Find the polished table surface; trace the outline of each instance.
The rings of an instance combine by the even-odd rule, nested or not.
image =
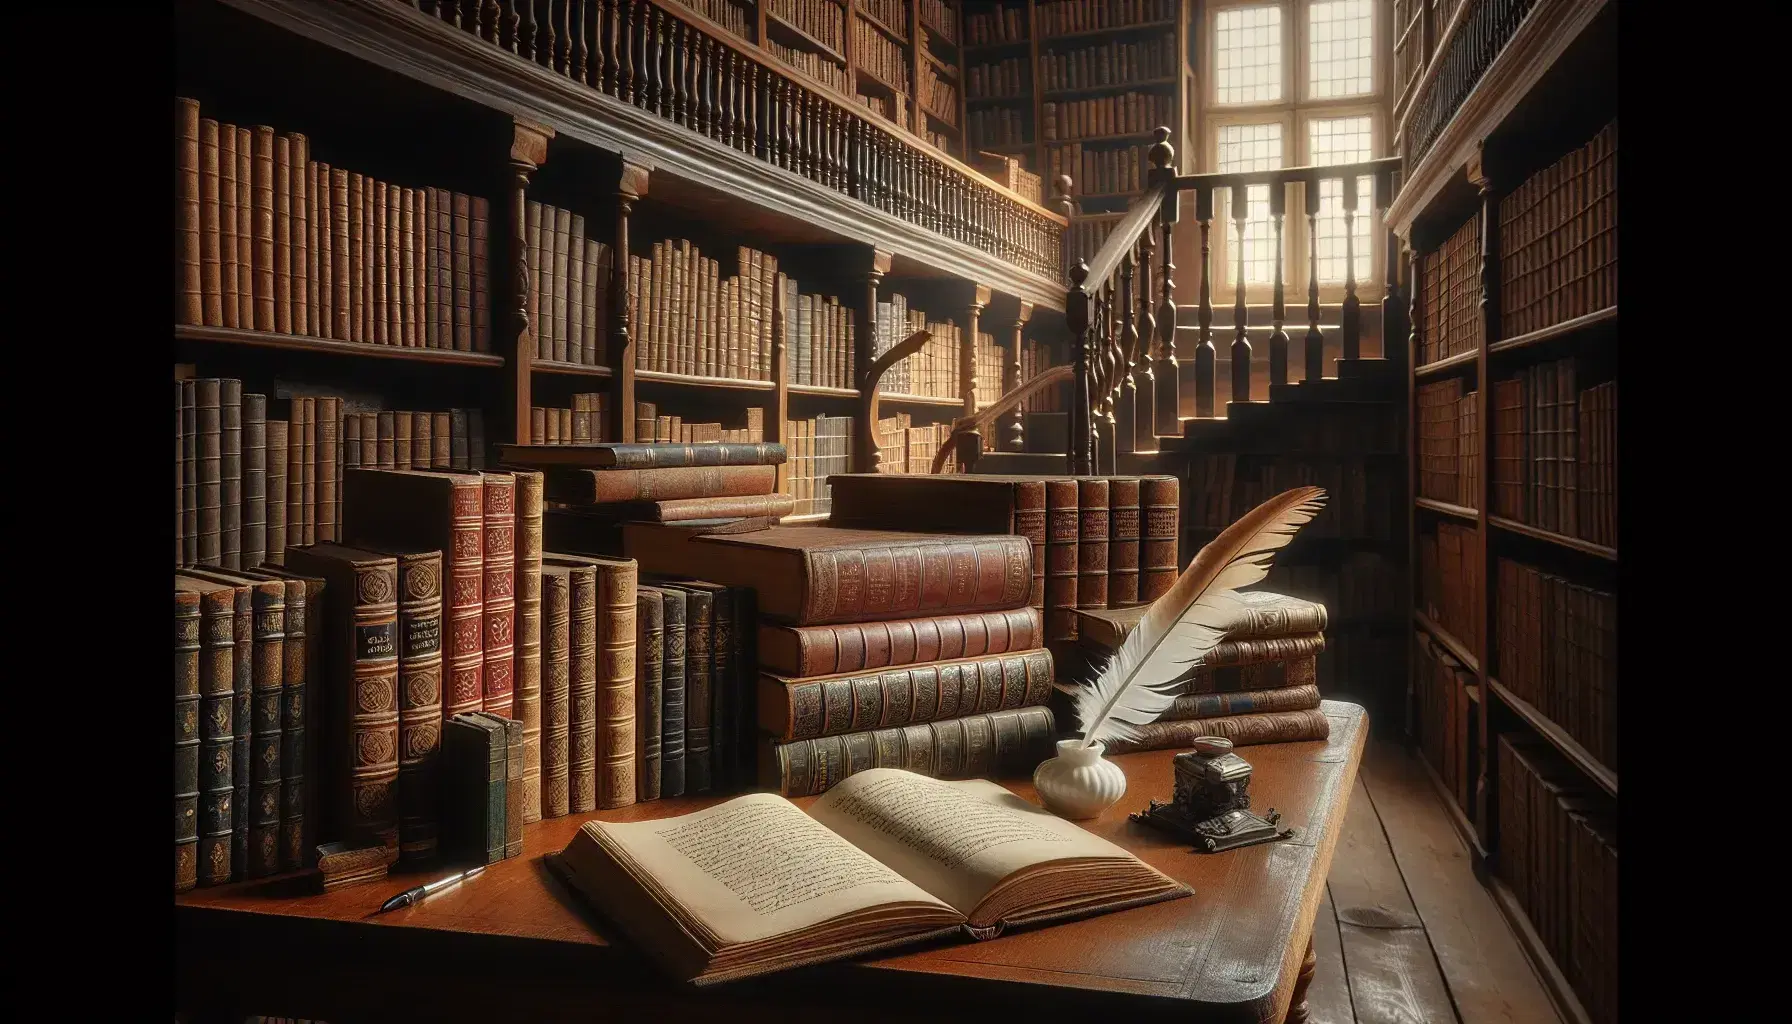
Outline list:
[[[1087,827],[1196,890],[1186,898],[977,942],[945,942],[867,961],[827,965],[701,990],[668,982],[549,870],[542,855],[562,849],[584,819],[641,820],[689,812],[717,801],[714,797],[668,799],[608,812],[547,820],[524,827],[525,852],[412,908],[373,916],[385,898],[444,869],[307,896],[302,877],[195,890],[176,898],[180,1005],[187,1010],[311,1016],[339,1024],[362,1020],[583,1020],[684,1019],[721,1012],[736,1020],[787,1020],[806,1013],[851,1014],[853,1021],[962,1018],[988,1020],[994,1014],[1091,1010],[1135,1020],[1282,1022],[1289,1008],[1368,731],[1367,713],[1355,705],[1326,700],[1329,740],[1239,748],[1253,766],[1252,808],[1299,830],[1292,839],[1213,855],[1192,853],[1189,844],[1126,819],[1152,798],[1170,798],[1172,749],[1116,756],[1129,781],[1125,797]],[[1030,780],[1002,780],[1010,790],[1036,803]]]

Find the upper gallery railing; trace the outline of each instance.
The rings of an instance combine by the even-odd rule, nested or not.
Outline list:
[[[1417,165],[1515,33],[1538,0],[1456,0],[1442,31],[1444,37],[1427,56],[1412,96],[1401,112],[1400,141],[1408,167]],[[1435,33],[1445,11],[1433,10],[1427,36]]]
[[[794,172],[879,210],[1052,280],[1060,280],[1064,219],[1002,187],[875,115],[868,116],[847,96],[802,75],[679,3],[637,0],[391,0],[435,16],[503,50],[778,167]]]

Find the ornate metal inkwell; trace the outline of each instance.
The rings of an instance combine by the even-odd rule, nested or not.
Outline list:
[[[1174,797],[1169,804],[1152,799],[1145,811],[1132,814],[1131,819],[1194,842],[1196,852],[1215,853],[1255,844],[1289,838],[1296,834],[1293,828],[1278,828],[1281,816],[1271,807],[1266,820],[1250,811],[1248,788],[1252,769],[1249,763],[1233,752],[1233,742],[1219,737],[1200,737],[1193,742],[1194,750],[1174,756]]]

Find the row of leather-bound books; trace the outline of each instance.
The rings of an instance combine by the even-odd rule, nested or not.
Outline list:
[[[1495,668],[1504,687],[1557,725],[1603,766],[1618,770],[1617,596],[1612,591],[1574,581],[1520,561],[1500,557],[1495,565]]]
[[[1478,649],[1481,626],[1480,610],[1483,605],[1483,576],[1474,526],[1454,522],[1437,522],[1432,530],[1421,531],[1418,540],[1419,571],[1418,604],[1431,619],[1469,651]]]
[[[1086,149],[1080,141],[1053,145],[1047,150],[1051,176],[1070,175],[1079,195],[1092,196],[1121,194],[1134,192],[1144,187],[1150,168],[1147,156],[1149,146],[1142,141],[1134,145]]]
[[[914,426],[909,413],[899,413],[894,416],[881,418],[877,425],[877,438],[880,460],[877,465],[877,472],[901,474],[925,474],[933,472],[932,465],[938,450],[950,437],[950,424],[942,423]],[[956,471],[956,460],[947,459],[939,472],[950,473]]]
[[[1117,95],[1049,102],[1042,104],[1041,137],[1046,141],[1075,141],[1079,138],[1109,136],[1126,133],[1143,134],[1151,132],[1156,126],[1173,123],[1174,98],[1170,95],[1154,92],[1128,92]]]
[[[1479,466],[1477,461],[1480,439],[1477,427],[1477,391],[1466,389],[1462,377],[1451,378],[1420,385],[1416,389],[1417,421],[1416,437],[1417,455],[1420,464],[1418,496],[1446,502],[1472,509],[1479,509]]]
[[[1587,143],[1527,179],[1499,200],[1500,326],[1503,337],[1517,336],[1616,305],[1618,261],[1617,224],[1617,121],[1612,121]]]
[[[1436,249],[1422,256],[1420,275],[1420,328],[1418,332],[1418,364],[1423,365],[1452,356],[1474,351],[1479,347],[1484,331],[1483,315],[1480,307],[1481,239],[1481,213],[1477,210]]]
[[[1045,37],[1078,32],[1160,22],[1178,17],[1178,4],[1173,0],[1049,0],[1036,5],[1035,16],[1041,35]]]
[[[186,377],[175,381],[175,564],[235,569],[282,564],[286,548],[340,538],[342,480],[351,468],[479,470],[485,465],[484,415],[478,408],[431,411],[357,409],[354,401],[330,395],[277,398],[245,392],[239,379]]]
[[[1556,533],[1611,547],[1617,546],[1617,428],[1618,382],[1610,379],[1587,388],[1577,382],[1577,361],[1571,358],[1536,364],[1492,385],[1492,485],[1494,513]]]
[[[1430,764],[1458,807],[1471,807],[1479,761],[1470,755],[1474,746],[1470,739],[1469,690],[1477,682],[1474,674],[1424,630],[1414,630],[1413,714],[1418,753]]]
[[[491,349],[487,253],[488,205],[485,199],[431,187],[405,187],[311,159],[310,141],[301,133],[277,134],[270,126],[239,127],[201,116],[200,103],[184,96],[176,101],[176,323],[407,347],[489,353]]]
[[[1041,53],[1039,57],[1039,78],[1044,90],[1084,88],[1094,86],[1121,85],[1134,81],[1174,77],[1178,73],[1179,59],[1173,33],[1166,33],[1162,38],[1148,41],[1126,41],[1116,40],[1066,51]]]

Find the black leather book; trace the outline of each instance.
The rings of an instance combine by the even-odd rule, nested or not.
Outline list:
[[[738,709],[742,707],[736,651],[738,643],[736,588],[694,579],[677,579],[674,584],[700,605],[707,605],[707,615],[695,608],[687,609],[687,689],[686,693],[687,735],[687,792],[727,792],[740,781],[734,772],[738,757]],[[707,648],[707,701],[699,695],[700,681],[691,661]],[[693,765],[697,742],[707,738],[707,756],[697,759],[707,767],[698,770]],[[708,716],[707,727],[694,726],[694,719],[699,719],[697,701]],[[700,788],[692,772],[702,770],[707,771],[707,788]],[[708,628],[702,626],[706,616]]]
[[[506,808],[508,761],[508,740],[504,722],[478,712],[457,714],[445,723],[442,744],[444,795],[442,810],[445,852],[452,858],[487,864],[504,859],[506,844]]]
[[[637,664],[636,669],[637,801],[657,800],[661,794],[661,783],[664,619],[665,609],[661,592],[656,589],[637,586]]]
[[[524,748],[523,724],[520,719],[510,719],[488,712],[479,712],[485,717],[501,726],[505,749],[503,858],[520,856],[522,849]]]
[[[667,588],[661,590],[664,625],[662,652],[661,753],[661,797],[683,796],[686,791],[686,765],[685,754],[686,732],[686,596],[683,592]]]
[[[713,789],[712,760],[713,729],[713,621],[715,594],[705,586],[680,583],[661,583],[662,588],[682,591],[686,600],[684,669],[685,681],[683,706],[685,746],[685,794],[707,793]]]
[[[253,715],[254,617],[252,588],[221,579],[204,568],[179,570],[183,575],[232,588],[232,644],[231,651],[232,709],[230,729],[232,752],[230,763],[232,790],[229,802],[231,842],[230,881],[240,881],[249,877],[249,832],[252,758],[251,741]]]
[[[734,678],[736,682],[736,694],[734,724],[734,776],[736,789],[745,789],[753,784],[757,773],[758,734],[755,687],[758,674],[756,592],[753,587],[737,586],[730,588],[734,601]]]

